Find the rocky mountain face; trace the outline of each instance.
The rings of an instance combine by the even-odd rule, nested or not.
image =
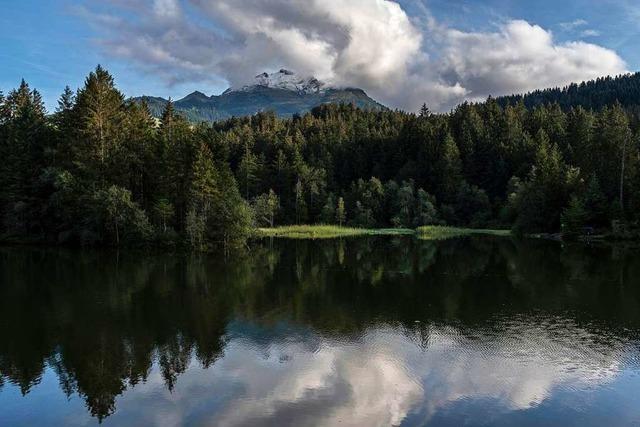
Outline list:
[[[340,103],[353,104],[362,109],[375,110],[384,110],[386,107],[372,99],[362,89],[352,88],[336,88],[329,86],[313,77],[301,77],[290,71],[284,69],[272,74],[264,73],[257,76],[252,84],[229,89],[219,96],[208,96],[201,92],[196,91],[181,99],[174,102],[175,108],[193,122],[209,122],[250,115],[265,111],[273,111],[280,116],[285,117],[305,113],[317,106],[330,103]],[[145,101],[154,116],[160,117],[167,102],[166,99],[148,96],[133,98],[137,102]]]

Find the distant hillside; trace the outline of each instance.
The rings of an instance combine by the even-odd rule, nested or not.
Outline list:
[[[565,110],[578,105],[588,109],[599,110],[618,101],[627,108],[640,106],[640,73],[615,77],[605,77],[578,84],[574,83],[563,88],[557,88],[538,90],[522,95],[515,95],[500,97],[496,99],[500,105],[516,104],[522,100],[528,108],[546,104],[557,103]]]
[[[383,110],[387,108],[370,98],[363,90],[354,88],[339,88],[325,87],[324,83],[314,78],[300,78],[296,74],[286,70],[281,70],[277,73],[271,74],[266,73],[256,76],[255,84],[236,88],[231,88],[218,96],[209,96],[197,91],[192,93],[184,98],[174,102],[176,110],[184,114],[187,119],[193,122],[208,122],[222,120],[232,117],[241,117],[255,114],[262,111],[275,111],[279,116],[286,117],[307,112],[320,105],[332,103],[353,104],[362,109],[369,110]],[[153,115],[159,118],[168,100],[161,98],[144,96],[134,99],[138,101],[146,101]]]

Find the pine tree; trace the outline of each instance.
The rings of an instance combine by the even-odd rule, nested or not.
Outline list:
[[[75,93],[74,93],[69,86],[66,86],[58,101],[58,107],[55,113],[59,113],[70,112],[74,108],[76,99]]]
[[[194,136],[194,132],[183,117],[174,113],[173,104],[170,102],[165,105],[162,116],[163,118],[157,131],[156,138],[149,153],[149,181],[152,187],[151,191],[155,193],[162,198],[166,198],[174,204],[176,213],[175,218],[176,228],[179,232],[186,226],[186,216],[189,210],[190,202],[189,198],[194,159],[200,145]]]
[[[450,134],[447,134],[442,146],[442,157],[438,160],[441,184],[441,190],[443,194],[451,196],[453,195],[460,184],[462,177],[460,155],[459,150],[453,138]]]
[[[175,108],[174,104],[171,98],[169,98],[162,113],[161,118],[161,122],[164,127],[170,129],[176,117]]]
[[[46,111],[41,97],[36,90],[32,90],[23,79],[19,88],[10,92],[4,102],[5,117],[0,141],[0,195],[0,210],[9,233],[29,233],[32,228],[42,228],[41,221],[45,219],[39,212],[38,208],[43,202],[38,179],[46,163],[46,153],[51,140],[45,117]]]
[[[206,144],[202,143],[196,153],[195,159],[192,172],[193,179],[191,183],[190,197],[191,207],[197,214],[202,216],[206,223],[215,198],[219,196],[219,192],[217,180],[217,175],[210,150]]]
[[[123,94],[117,90],[112,76],[99,65],[86,79],[84,87],[78,91],[74,112],[77,122],[77,139],[74,143],[75,163],[81,167],[81,171],[89,179],[105,183],[109,178],[111,157],[119,147],[125,136],[122,131],[126,111]]]
[[[557,145],[551,144],[545,132],[540,130],[536,138],[538,147],[535,162],[528,181],[524,186],[518,197],[518,217],[516,221],[516,228],[522,231],[531,232],[552,231],[560,228],[560,214],[563,208],[567,204],[568,196],[575,185],[577,175],[576,171],[567,167],[563,160]]]
[[[424,118],[428,118],[431,114],[430,110],[429,109],[426,104],[427,103],[424,103],[421,108],[419,113],[419,117]]]
[[[244,151],[238,168],[238,179],[242,182],[244,195],[246,200],[249,200],[251,196],[252,190],[258,179],[257,175],[259,168],[258,160],[251,150],[248,143],[245,143]]]

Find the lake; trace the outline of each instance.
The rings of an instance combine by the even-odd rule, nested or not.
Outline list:
[[[385,237],[322,241],[265,241],[252,246],[250,253],[230,256],[156,256],[137,253],[13,248],[0,249],[0,426],[148,426],[207,425],[216,426],[549,426],[640,426],[640,253],[639,249],[475,236],[442,241],[421,241],[408,237]]]

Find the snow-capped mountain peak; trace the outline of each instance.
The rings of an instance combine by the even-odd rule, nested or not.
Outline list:
[[[286,90],[302,93],[320,93],[326,90],[325,83],[313,77],[304,78],[291,71],[282,68],[280,71],[270,74],[265,72],[256,76],[254,80],[253,84],[247,85],[237,88],[231,88],[224,93],[244,91],[250,91],[258,87],[262,87]]]

